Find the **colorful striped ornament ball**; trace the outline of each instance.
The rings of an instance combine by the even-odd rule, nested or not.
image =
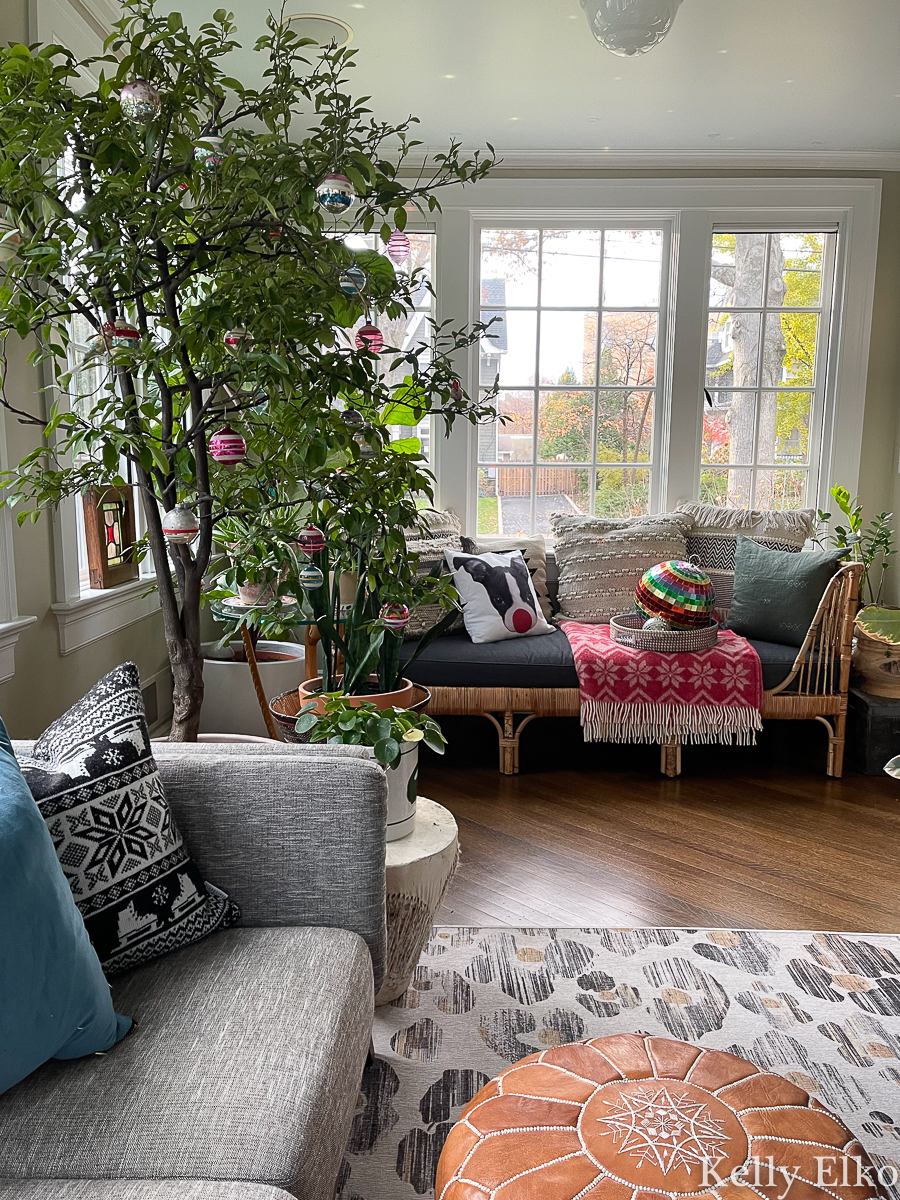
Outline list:
[[[704,571],[689,562],[681,561],[669,561],[658,564],[645,572],[635,591],[635,607],[648,618],[662,618],[674,629],[688,629],[707,625],[714,614],[715,596],[711,581]]]

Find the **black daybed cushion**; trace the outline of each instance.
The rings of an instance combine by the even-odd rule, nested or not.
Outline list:
[[[578,682],[570,646],[563,630],[541,637],[525,638],[475,645],[464,631],[436,639],[405,672],[410,679],[426,686],[483,688],[487,687],[578,688]],[[772,689],[788,675],[797,653],[796,647],[754,640],[750,640],[762,663],[764,689]],[[416,646],[417,642],[406,642],[401,652],[401,659],[405,665]]]

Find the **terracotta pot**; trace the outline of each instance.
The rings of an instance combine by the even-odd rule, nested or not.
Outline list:
[[[889,698],[900,698],[900,645],[894,645],[870,636],[857,626],[855,630],[856,642],[853,652],[853,666],[864,678],[862,690],[871,694]]]
[[[376,693],[346,697],[350,704],[355,707],[364,702],[372,702],[380,711],[391,707],[410,708],[417,698],[417,686],[407,679],[403,679],[403,687],[395,691],[387,693]],[[300,685],[299,692],[302,703],[314,698],[317,702],[316,712],[324,713],[324,702],[319,697],[322,681],[321,676],[306,681]],[[377,675],[369,675],[369,683],[377,683]]]

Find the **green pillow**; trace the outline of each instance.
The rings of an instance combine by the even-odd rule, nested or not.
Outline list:
[[[794,553],[769,549],[749,538],[738,535],[736,548],[733,596],[726,627],[748,638],[796,646],[802,644],[826,587],[838,568],[840,560],[848,555],[847,549]]]

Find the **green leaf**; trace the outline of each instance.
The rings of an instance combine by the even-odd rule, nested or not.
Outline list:
[[[391,766],[395,760],[399,758],[400,752],[400,745],[394,738],[390,737],[378,741],[374,747],[374,752],[376,760],[383,765],[387,766]]]
[[[390,442],[386,448],[393,453],[407,455],[415,455],[420,453],[422,449],[422,444],[420,439],[416,437],[399,439]]]
[[[298,715],[295,721],[295,732],[299,734],[305,733],[311,729],[317,724],[318,719],[317,714],[311,713],[302,713]]]
[[[857,614],[856,623],[868,636],[892,645],[900,645],[900,609],[877,607],[865,607]]]

